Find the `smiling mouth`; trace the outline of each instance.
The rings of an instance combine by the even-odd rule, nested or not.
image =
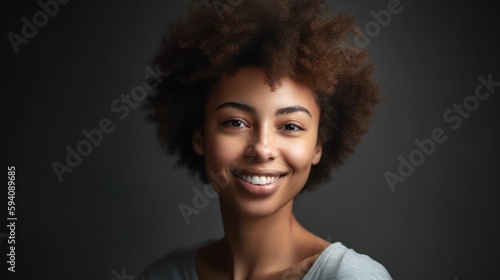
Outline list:
[[[286,175],[287,174],[283,174],[279,176],[266,176],[248,175],[240,174],[236,174],[234,175],[242,180],[254,185],[266,185],[271,184],[282,177]]]

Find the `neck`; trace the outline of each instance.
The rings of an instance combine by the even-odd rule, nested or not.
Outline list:
[[[247,279],[259,276],[254,272],[265,273],[271,273],[283,270],[289,267],[300,260],[304,253],[300,251],[300,241],[304,239],[308,232],[301,226],[295,218],[292,211],[293,200],[278,211],[266,217],[242,217],[221,203],[221,209],[224,226],[225,234],[224,242],[227,250],[228,264],[232,264],[232,269],[233,279]]]

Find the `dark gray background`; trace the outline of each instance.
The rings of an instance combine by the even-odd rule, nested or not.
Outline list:
[[[23,16],[30,18],[41,8],[33,1],[8,1],[2,5],[2,101],[6,110],[3,166],[15,165],[17,173],[16,275],[18,279],[117,279],[112,271],[136,277],[149,263],[171,250],[223,235],[217,200],[212,197],[208,206],[186,224],[177,208],[180,203],[192,204],[193,188],[203,189],[203,185],[182,170],[173,167],[176,158],[165,156],[154,136],[154,126],[144,121],[145,113],[138,107],[123,121],[109,109],[111,102],[141,83],[146,65],[150,65],[165,30],[166,23],[182,15],[187,5],[182,1],[116,1],[73,1],[61,6],[58,14],[15,54],[7,38],[7,32],[20,33]],[[378,107],[378,114],[369,133],[347,164],[336,172],[332,181],[312,193],[307,193],[296,200],[295,213],[304,226],[321,237],[341,242],[359,252],[367,254],[384,265],[395,279],[491,279],[497,277],[500,245],[499,210],[499,88],[455,130],[441,117],[445,111],[474,93],[479,74],[485,77],[491,73],[494,81],[500,81],[499,54],[499,30],[493,1],[455,2],[415,1],[401,1],[403,9],[368,45],[386,103]],[[66,173],[61,184],[50,167],[53,161],[65,162],[65,145],[73,147],[84,138],[81,131],[96,128],[100,120],[109,117],[116,127],[72,173]],[[430,137],[432,129],[442,127],[448,137],[421,166],[392,192],[383,176],[384,171],[397,172],[398,154],[406,158],[416,147],[412,141]],[[361,28],[374,19],[369,11],[385,9],[389,1],[328,1],[336,12],[347,10],[355,14]],[[6,239],[1,238],[1,271],[6,271]],[[0,213],[6,215],[6,186]],[[1,225],[0,234],[8,231]]]

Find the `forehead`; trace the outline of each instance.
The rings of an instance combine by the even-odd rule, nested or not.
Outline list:
[[[300,105],[305,107],[315,115],[319,115],[319,108],[313,90],[305,85],[293,80],[289,78],[284,78],[276,87],[273,91],[269,85],[265,82],[266,77],[264,69],[257,67],[243,67],[235,75],[226,77],[221,80],[207,96],[206,103],[206,109],[212,111],[224,102],[239,102],[253,107],[260,108],[283,107]]]

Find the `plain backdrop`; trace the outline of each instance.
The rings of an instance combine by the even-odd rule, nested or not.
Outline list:
[[[59,11],[31,38],[15,52],[8,39],[9,31],[21,35],[24,17],[31,20],[40,7],[36,1],[8,1],[2,5],[2,103],[5,111],[3,131],[4,147],[2,157],[3,167],[16,166],[16,273],[7,272],[7,227],[0,226],[1,271],[11,279],[132,279],[154,260],[174,249],[223,235],[217,198],[209,198],[208,205],[186,223],[177,207],[182,203],[192,205],[193,189],[203,190],[204,186],[184,170],[174,168],[176,158],[165,154],[155,137],[155,127],[146,121],[142,103],[122,120],[110,107],[112,103],[141,83],[166,31],[166,24],[181,16],[187,7],[186,1],[72,1],[59,7]],[[371,31],[369,49],[386,102],[377,108],[377,115],[369,132],[348,162],[334,173],[332,180],[314,192],[306,193],[296,200],[294,210],[299,221],[312,232],[326,239],[337,241],[382,263],[395,279],[492,279],[497,277],[500,245],[499,160],[499,87],[486,99],[474,104],[473,96],[480,76],[500,82],[498,13],[492,1],[400,1],[401,12],[393,15],[387,25]],[[59,182],[51,165],[55,161],[64,163],[68,145],[74,149],[85,137],[81,130],[94,130],[105,117],[116,127]],[[407,159],[417,147],[414,141],[429,138],[435,128],[441,128],[447,138],[402,182],[396,183],[392,192],[384,176],[385,171],[397,173],[401,157]],[[388,0],[372,1],[328,1],[334,12],[347,11],[353,12],[362,31],[367,25],[374,29],[374,13],[387,8]],[[456,130],[443,117],[443,113],[466,100],[475,107]],[[3,217],[7,215],[7,186],[5,182],[0,209]]]

